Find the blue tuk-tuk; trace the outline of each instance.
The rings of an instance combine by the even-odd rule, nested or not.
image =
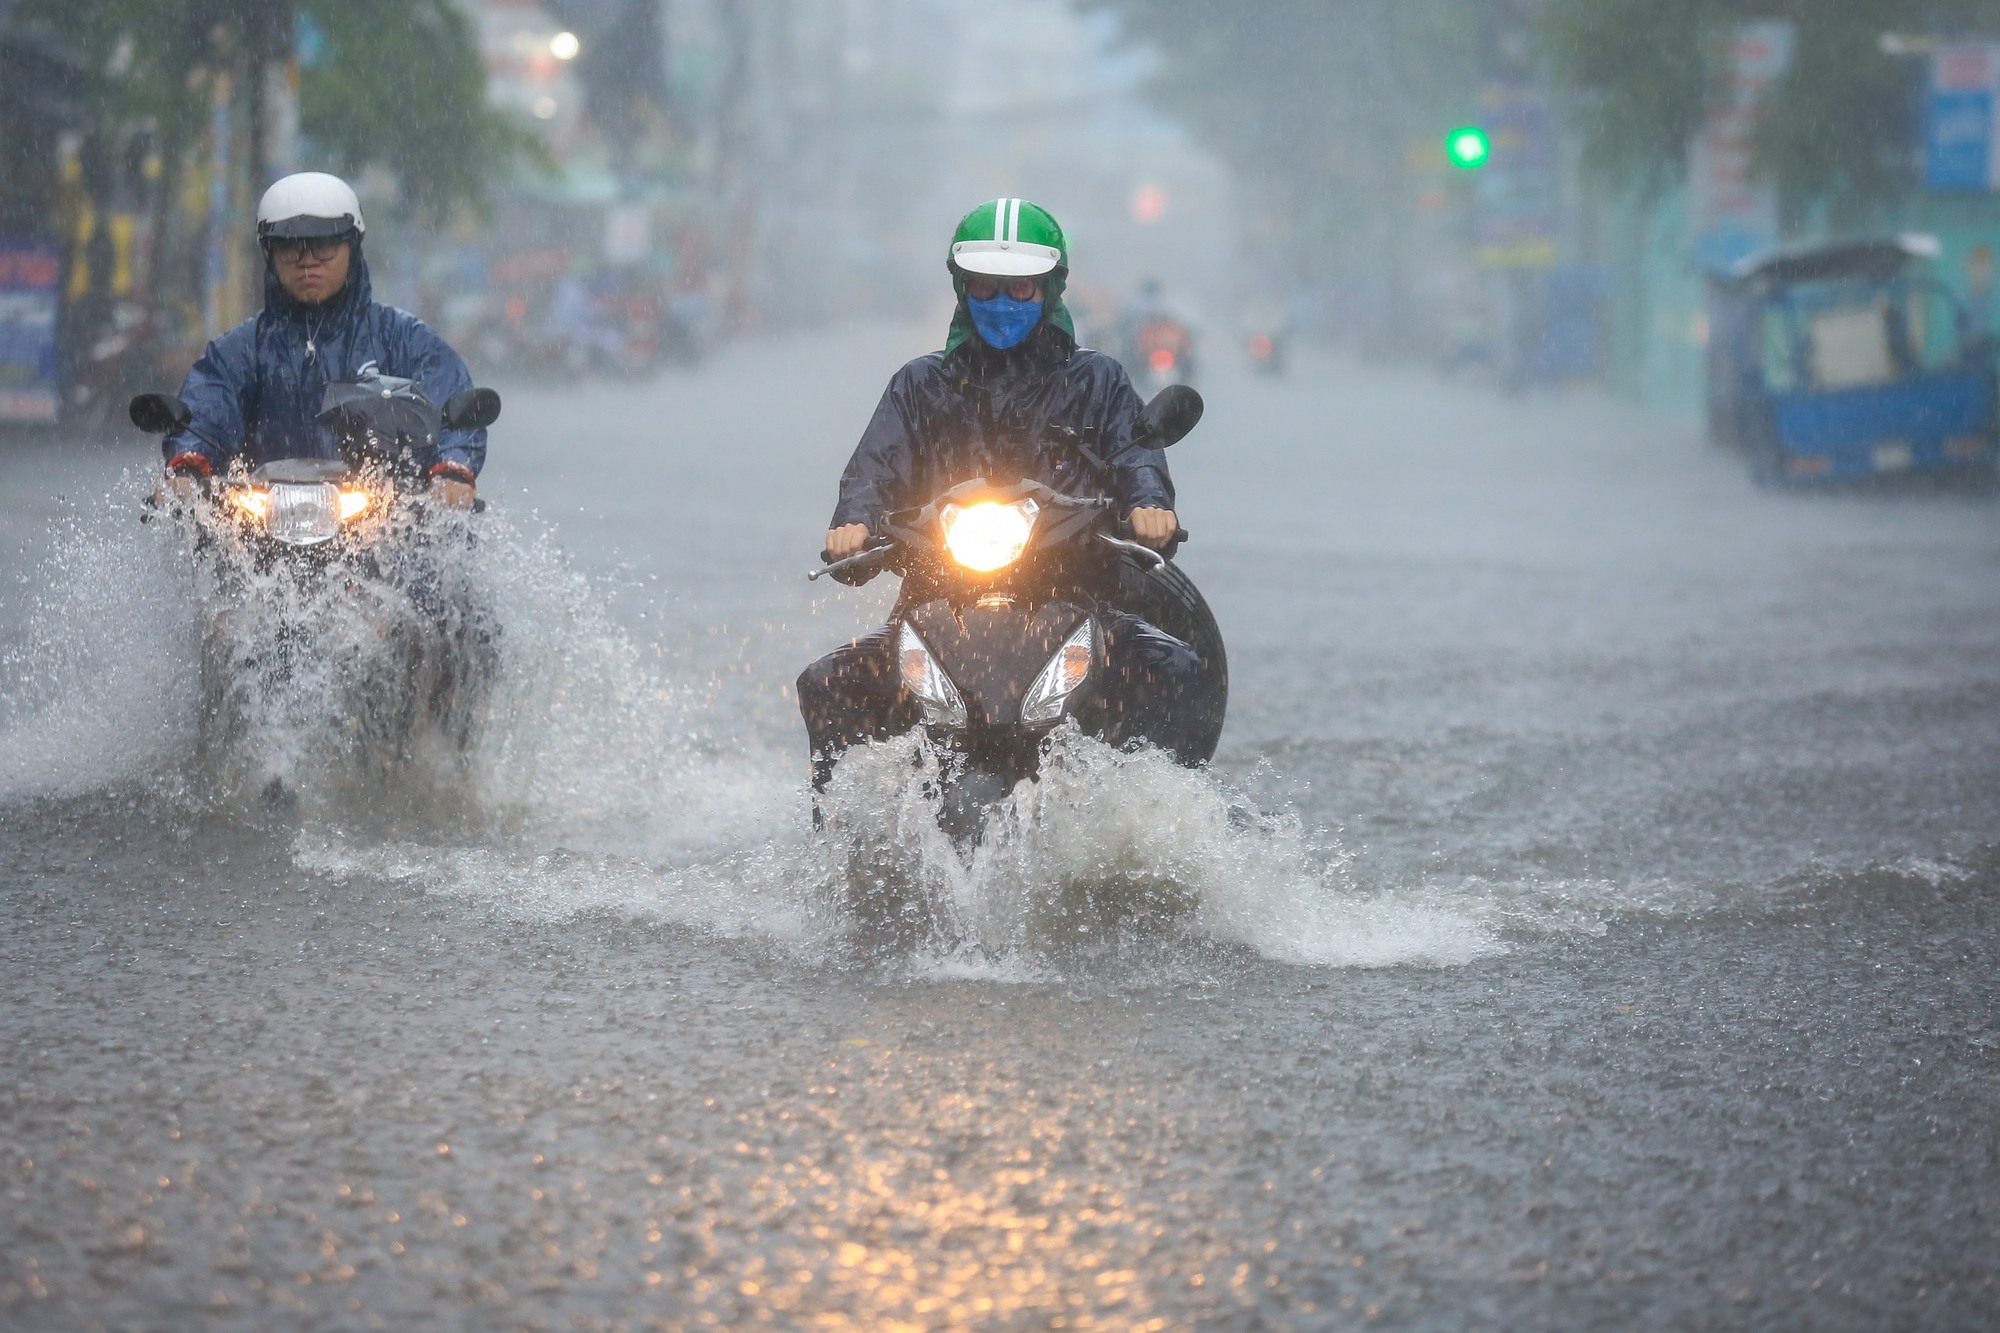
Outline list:
[[[1933,237],[1910,236],[1779,248],[1748,257],[1710,285],[1707,414],[1712,436],[1746,451],[1760,480],[1775,484],[1954,470],[1992,470],[2000,435],[1996,414],[1994,350],[1987,331],[1968,328],[1961,303],[1921,264],[1940,252]]]

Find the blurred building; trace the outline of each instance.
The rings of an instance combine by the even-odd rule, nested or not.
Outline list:
[[[721,333],[933,311],[948,297],[941,274],[945,240],[960,214],[986,198],[1016,193],[1048,204],[1071,230],[1078,246],[1080,303],[1111,307],[1145,275],[1161,276],[1198,305],[1218,299],[1232,248],[1225,173],[1136,95],[1144,56],[1118,48],[1110,25],[1078,16],[1067,0],[1026,0],[995,9],[941,0],[646,0],[645,24],[634,23],[631,0],[460,0],[478,18],[494,101],[537,130],[556,168],[550,176],[525,171],[505,192],[496,223],[477,243],[483,265],[445,252],[433,263],[441,284],[473,279],[503,288],[502,299],[548,301],[562,276],[645,268]],[[651,42],[660,75],[656,104],[608,135],[591,54],[607,38]],[[619,78],[634,82],[629,51]]]

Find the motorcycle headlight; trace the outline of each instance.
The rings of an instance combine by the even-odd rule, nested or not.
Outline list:
[[[1021,705],[1021,718],[1024,723],[1048,723],[1060,720],[1067,700],[1087,679],[1094,659],[1095,635],[1093,621],[1086,619],[1051,658],[1031,686]]]
[[[909,693],[919,701],[926,722],[956,729],[965,728],[968,720],[967,708],[959,692],[911,626],[906,623],[900,629],[898,657],[902,682]]]
[[[268,513],[264,521],[267,534],[275,540],[289,545],[304,546],[320,544],[333,538],[339,530],[341,499],[338,487],[329,483],[274,483],[268,489]]]
[[[246,487],[236,487],[226,492],[229,504],[240,516],[260,524],[267,518],[270,511],[270,496],[265,490]]]
[[[946,549],[957,563],[976,572],[989,573],[1008,566],[1021,556],[1030,538],[1040,506],[1031,498],[1010,503],[980,502],[968,506],[946,505],[939,516]]]

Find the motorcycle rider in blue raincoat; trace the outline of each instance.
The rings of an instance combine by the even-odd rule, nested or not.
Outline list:
[[[240,464],[249,467],[277,458],[339,458],[332,431],[318,420],[326,385],[373,372],[414,380],[432,403],[440,405],[473,383],[462,358],[419,318],[374,300],[362,246],[365,224],[358,199],[346,182],[326,173],[306,172],[283,177],[266,191],[257,210],[257,235],[266,258],[264,310],[211,342],[189,373],[179,394],[192,413],[189,426],[168,433],[163,441],[168,487],[183,497],[192,495],[200,480]],[[418,460],[433,499],[456,508],[471,508],[486,452],[486,431],[444,429],[430,454]]]
[[[1030,476],[1060,491],[1082,493],[1093,485],[1062,450],[1044,447],[1052,435],[1089,440],[1108,469],[1108,487],[1133,537],[1156,550],[1173,541],[1178,525],[1164,452],[1132,440],[1142,402],[1118,361],[1079,345],[1062,296],[1068,272],[1068,245],[1056,220],[1033,202],[1005,198],[981,205],[958,225],[947,264],[959,300],[945,349],[910,361],[893,377],[842,476],[838,502],[823,546],[826,560],[839,560],[865,550],[885,513],[925,503],[942,489],[971,477]],[[858,639],[813,663],[797,680],[798,701],[809,735],[815,788],[823,790],[842,751],[861,741],[905,733],[918,725],[918,707],[902,690],[891,631],[884,629]],[[1189,763],[1201,761],[1187,698],[1199,688],[1200,665],[1193,648],[1138,617],[1107,604],[1101,607],[1112,674],[1135,705],[1123,718],[1114,741],[1150,741]]]

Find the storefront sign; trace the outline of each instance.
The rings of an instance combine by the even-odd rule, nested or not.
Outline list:
[[[1693,255],[1701,266],[1718,271],[1779,241],[1779,212],[1776,188],[1753,173],[1753,146],[1757,122],[1772,87],[1790,69],[1797,36],[1790,22],[1764,21],[1737,25],[1728,36],[1721,64],[1724,77],[1691,150],[1689,216]]]
[[[49,242],[0,240],[0,422],[52,423],[57,419],[60,406],[58,340],[60,250]]]
[[[1933,191],[1959,193],[2000,192],[2000,44],[1970,44],[1941,48],[1932,57],[1926,148],[1926,187]]]

